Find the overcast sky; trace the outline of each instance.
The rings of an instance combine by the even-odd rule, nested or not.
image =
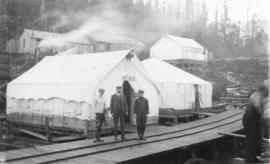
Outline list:
[[[268,0],[227,0],[227,2],[229,10],[229,17],[234,21],[239,21],[244,22],[248,19],[251,19],[253,13],[255,13],[256,14],[258,18],[270,20],[270,11],[269,13],[270,1]],[[209,9],[209,19],[212,20],[214,19],[215,11],[216,6],[218,6],[220,10],[224,3],[224,0],[205,0],[206,3]],[[204,1],[202,0],[196,0],[199,1]]]
[[[198,4],[200,6],[203,1],[207,2],[205,3],[208,9],[208,15],[209,21],[213,21],[214,20],[216,8],[218,8],[220,12],[220,15],[223,10],[224,1],[228,1],[227,2],[229,13],[229,18],[233,21],[238,22],[238,21],[242,22],[246,22],[246,21],[251,19],[254,12],[257,16],[257,18],[260,18],[270,20],[269,8],[270,4],[270,0],[193,0],[193,2]],[[159,4],[167,6],[168,4],[171,6],[177,7],[177,3],[181,3],[184,7],[185,5],[186,0],[159,0]],[[142,0],[145,4],[150,1],[151,1],[152,4],[155,4],[156,0]],[[132,0],[135,1],[142,1],[140,0]]]

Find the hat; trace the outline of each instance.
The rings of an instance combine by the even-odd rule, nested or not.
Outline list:
[[[140,90],[139,88],[138,93],[144,93],[144,92],[141,88]]]
[[[99,88],[98,91],[101,92],[105,92],[105,89],[101,88]]]

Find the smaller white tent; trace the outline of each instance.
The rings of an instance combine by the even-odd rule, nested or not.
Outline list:
[[[187,59],[192,60],[207,61],[207,54],[203,54],[205,50],[204,49],[201,45],[194,40],[192,39],[175,36],[167,34],[164,34],[150,49],[150,57],[156,57],[163,60],[178,60]]]
[[[190,109],[194,107],[195,97],[194,85],[196,84],[198,85],[198,89],[201,94],[201,107],[210,107],[212,104],[212,84],[197,77],[174,66],[166,62],[156,58],[150,58],[143,61],[145,67],[153,80],[158,87],[164,104],[161,104],[161,108],[165,108],[184,109]]]
[[[32,68],[8,84],[7,89],[7,115],[14,113],[54,116],[62,116],[80,119],[81,120],[90,119],[94,119],[94,114],[92,108],[92,101],[97,92],[100,87],[105,89],[104,97],[106,100],[106,104],[110,104],[110,96],[115,93],[115,86],[122,85],[125,80],[136,93],[139,88],[145,90],[145,97],[149,99],[150,112],[149,117],[155,117],[157,121],[160,98],[158,89],[152,81],[142,64],[134,53],[129,50],[124,50],[122,51],[115,51],[98,53],[94,53],[71,55],[65,55],[47,56]]]

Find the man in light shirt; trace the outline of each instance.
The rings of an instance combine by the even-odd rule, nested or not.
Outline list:
[[[106,108],[105,99],[104,100],[103,95],[105,91],[103,88],[100,88],[99,91],[99,96],[97,97],[95,97],[93,105],[96,117],[96,123],[95,121],[96,127],[96,133],[94,142],[102,142],[104,141],[100,139],[101,129],[102,126],[105,120],[105,113],[107,112]]]

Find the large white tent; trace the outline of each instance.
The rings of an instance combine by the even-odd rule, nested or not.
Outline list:
[[[186,38],[165,34],[150,48],[150,57],[156,57],[163,60],[178,60],[187,59],[192,60],[207,61],[207,54],[203,53],[205,52],[204,47],[203,47],[193,39]]]
[[[197,77],[174,66],[168,63],[157,58],[150,58],[143,61],[143,63],[149,74],[154,81],[157,86],[158,86],[163,102],[160,107],[163,108],[186,109],[190,109],[194,107],[195,97],[194,85],[196,84],[198,85],[198,89],[201,95],[201,107],[210,107],[212,104],[212,84]]]
[[[8,84],[7,89],[7,114],[17,113],[36,114],[54,116],[66,116],[82,120],[89,119],[94,119],[94,114],[91,106],[93,98],[97,93],[99,87],[104,88],[105,92],[104,96],[106,100],[106,104],[109,104],[111,95],[115,93],[115,86],[122,85],[124,81],[128,82],[131,87],[130,89],[136,92],[139,88],[145,90],[145,97],[149,99],[150,112],[149,115],[149,123],[152,121],[157,122],[160,98],[158,89],[135,54],[129,50],[125,50],[123,51],[116,51],[97,53],[93,53],[73,55],[65,55],[47,56],[32,68]]]

